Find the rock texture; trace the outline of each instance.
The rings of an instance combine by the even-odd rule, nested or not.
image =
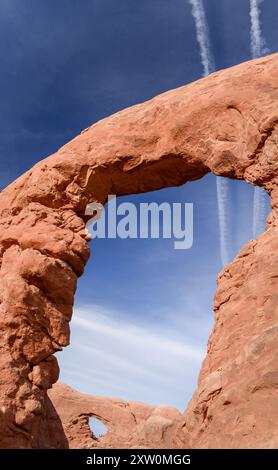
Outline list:
[[[278,284],[277,262],[278,246],[277,231],[269,230],[256,241],[252,241],[246,245],[233,262],[219,275],[217,292],[215,299],[215,325],[209,339],[208,350],[199,378],[198,388],[185,413],[178,432],[174,440],[177,447],[182,446],[204,448],[278,448]]]
[[[203,365],[197,390],[178,432],[173,437],[175,445],[209,447],[272,446],[277,445],[277,327],[277,227],[278,193],[277,149],[278,137],[278,58],[276,54],[222,71],[111,116],[88,128],[53,155],[40,162],[4,190],[0,196],[0,367],[0,447],[67,447],[67,442],[58,417],[49,401],[46,391],[58,378],[58,367],[54,354],[69,343],[69,325],[77,279],[82,273],[89,256],[89,249],[84,216],[86,205],[95,200],[104,203],[108,194],[120,195],[143,192],[180,184],[200,178],[210,171],[217,175],[240,179],[264,187],[271,196],[272,208],[267,231],[255,241],[250,242],[233,262],[219,276],[215,307],[215,326],[209,340],[208,355]]]
[[[169,448],[172,444],[172,437],[176,430],[181,417],[180,413],[176,408],[162,407],[154,407],[133,401],[128,402],[118,399],[89,396],[75,391],[66,385],[58,383],[48,393],[61,418],[70,448]],[[108,431],[105,435],[96,438],[90,428],[89,423],[89,417],[97,418],[106,426]]]

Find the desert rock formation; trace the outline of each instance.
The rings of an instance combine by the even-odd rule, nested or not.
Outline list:
[[[91,396],[77,392],[66,385],[57,382],[48,393],[61,418],[70,448],[169,448],[172,444],[172,438],[176,431],[181,418],[180,412],[176,409],[163,406],[159,407],[154,407],[134,401],[126,401],[117,399]],[[88,423],[89,417],[98,418],[107,428],[108,432],[97,438],[93,434]]]
[[[106,202],[108,194],[123,195],[148,191],[181,184],[200,178],[209,172],[231,178],[242,179],[265,188],[271,196],[272,211],[269,217],[267,231],[255,241],[251,241],[219,276],[215,302],[215,325],[209,340],[208,353],[201,370],[198,388],[173,440],[176,446],[208,447],[277,446],[277,373],[277,317],[277,257],[278,172],[277,167],[278,120],[278,55],[276,54],[215,73],[196,82],[163,94],[145,103],[126,109],[91,126],[53,155],[35,165],[0,194],[0,341],[1,355],[0,398],[0,447],[46,448],[67,447],[67,441],[60,420],[47,395],[47,390],[58,379],[59,369],[54,353],[69,344],[69,325],[77,279],[82,273],[89,256],[88,238],[85,228],[85,207],[92,201]]]

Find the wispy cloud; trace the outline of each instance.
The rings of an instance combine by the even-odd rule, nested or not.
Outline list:
[[[171,321],[171,316],[169,312],[168,323],[150,322],[145,318],[142,324],[138,318],[132,322],[118,312],[110,310],[100,306],[92,305],[76,308],[71,325],[72,332],[71,347],[64,351],[59,358],[61,365],[61,380],[79,390],[93,395],[112,396],[119,396],[125,399],[133,399],[155,404],[168,404],[184,409],[193,392],[202,360],[206,351],[198,345],[185,339],[186,334],[182,334],[180,330]]]

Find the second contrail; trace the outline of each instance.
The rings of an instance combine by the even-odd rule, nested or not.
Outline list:
[[[265,53],[265,41],[263,37],[260,22],[260,10],[259,5],[264,0],[250,0],[250,47],[251,55],[253,59],[257,58],[261,56]],[[259,187],[255,187],[254,191],[253,204],[253,238],[257,238],[258,235],[264,231],[264,227],[267,214],[267,195],[264,189]]]
[[[209,31],[206,19],[206,15],[203,0],[188,0],[192,7],[192,15],[195,21],[197,41],[200,49],[201,61],[203,68],[203,76],[206,76],[215,71],[215,63],[210,42],[210,38]],[[230,259],[229,232],[229,223],[227,211],[227,207],[229,188],[228,181],[222,177],[216,177],[217,198],[220,240],[220,252],[222,264],[224,265],[228,263]]]

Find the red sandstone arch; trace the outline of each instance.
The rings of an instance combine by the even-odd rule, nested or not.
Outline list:
[[[91,126],[53,155],[41,161],[0,194],[0,250],[1,256],[0,287],[1,368],[0,385],[0,447],[63,447],[67,445],[59,422],[45,392],[58,377],[58,367],[53,353],[69,343],[69,324],[77,278],[82,272],[89,255],[89,247],[86,239],[84,215],[86,205],[93,200],[105,201],[108,194],[120,195],[143,192],[180,184],[200,178],[210,171],[215,174],[244,180],[264,187],[271,196],[272,208],[267,231],[255,241],[251,241],[219,277],[215,301],[216,322],[209,341],[208,354],[201,371],[199,385],[174,441],[174,445],[204,447],[249,445],[267,447],[277,445],[277,373],[277,212],[278,198],[277,179],[278,111],[278,53],[219,72],[196,82],[161,95],[145,103],[126,109]]]

